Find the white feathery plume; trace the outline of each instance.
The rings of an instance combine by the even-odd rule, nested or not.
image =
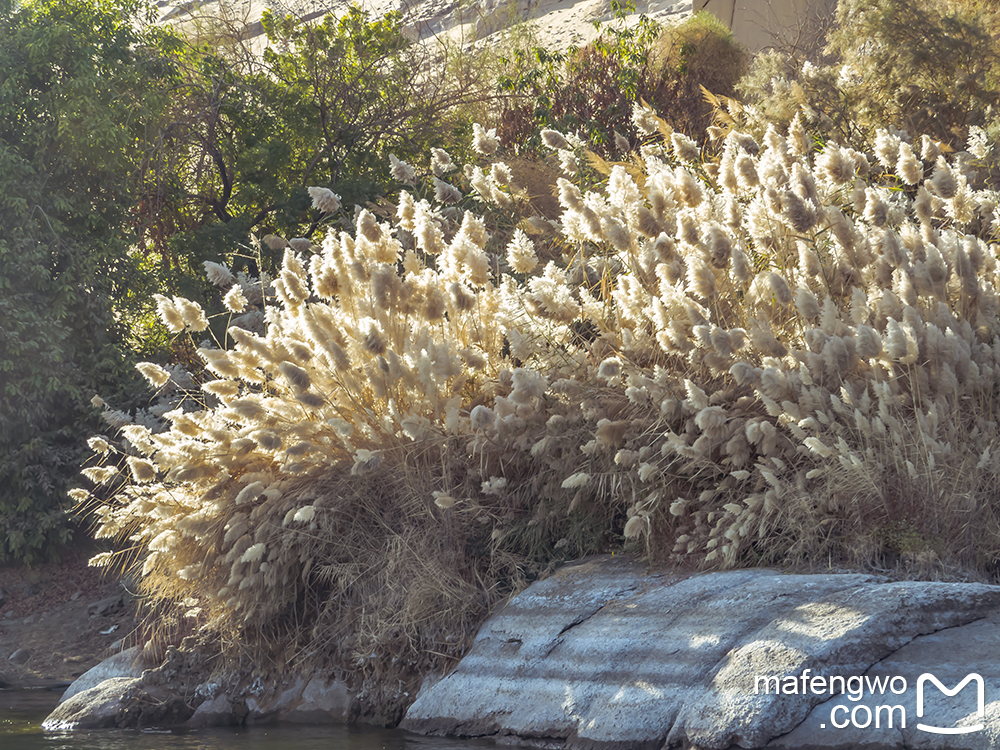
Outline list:
[[[432,154],[431,167],[432,171],[436,177],[441,178],[446,174],[458,168],[458,164],[455,164],[450,155],[443,149],[435,147],[431,149]]]
[[[183,315],[172,300],[164,295],[154,294],[153,297],[157,304],[157,309],[159,317],[171,333],[180,333],[184,331],[186,324]]]
[[[203,264],[208,280],[217,287],[223,288],[227,288],[236,281],[235,277],[229,269],[225,265],[211,261],[205,261]]]
[[[507,247],[507,259],[510,266],[516,273],[529,273],[537,267],[538,259],[535,253],[534,244],[523,230],[516,228]]]
[[[659,127],[657,118],[653,110],[637,102],[633,104],[632,121],[641,135],[648,137],[653,135],[658,132]]]
[[[555,130],[547,128],[540,130],[540,136],[545,146],[554,150],[570,150],[570,145],[562,134]]]
[[[313,207],[325,213],[336,213],[342,206],[341,200],[340,196],[328,188],[312,186],[307,188],[312,201]]]
[[[239,313],[243,312],[247,305],[247,300],[243,292],[242,287],[238,285],[234,285],[224,297],[223,301],[226,308],[233,313]]]
[[[496,136],[496,128],[487,130],[478,123],[474,123],[473,128],[473,146],[476,151],[482,155],[487,156],[491,156],[495,153],[499,146],[499,142]]]
[[[170,373],[158,365],[150,362],[141,362],[136,364],[136,368],[151,385],[156,388],[161,388],[169,382],[170,378]]]
[[[405,162],[398,159],[395,154],[389,154],[391,176],[397,181],[411,186],[416,184],[417,179],[415,169]]]

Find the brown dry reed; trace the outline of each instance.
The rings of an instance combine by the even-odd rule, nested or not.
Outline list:
[[[150,598],[174,603],[202,629],[282,663],[318,663],[348,670],[370,688],[448,666],[462,653],[485,614],[520,584],[529,561],[627,546],[656,559],[719,568],[760,564],[884,566],[901,562],[931,573],[959,569],[992,575],[1000,548],[997,396],[1000,374],[995,192],[969,188],[967,166],[882,131],[868,155],[830,143],[818,153],[796,117],[786,137],[771,127],[760,142],[735,130],[722,134],[719,155],[703,163],[648,110],[637,109],[634,119],[650,132],[636,163],[591,162],[607,175],[596,190],[559,178],[561,217],[554,236],[520,233],[496,243],[486,217],[515,210],[507,168],[488,131],[478,132],[479,147],[493,158],[444,178],[479,196],[445,208],[403,192],[393,223],[361,211],[352,231],[331,231],[315,255],[286,249],[282,271],[263,295],[267,300],[264,336],[231,327],[229,348],[199,348],[210,376],[202,403],[167,413],[171,428],[157,434],[133,424],[88,477],[112,484],[127,452],[133,476],[100,510],[99,536],[121,539],[125,549],[94,561],[134,560]],[[189,331],[204,320],[196,305],[163,298],[161,313]]]

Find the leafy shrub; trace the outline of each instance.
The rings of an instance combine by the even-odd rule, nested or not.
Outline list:
[[[181,285],[197,275],[204,261],[227,257],[235,245],[248,246],[251,233],[315,232],[306,187],[311,184],[334,185],[346,203],[358,203],[395,187],[387,169],[389,152],[405,159],[423,153],[464,123],[456,108],[483,95],[475,85],[434,63],[425,49],[408,41],[398,12],[374,19],[355,5],[339,18],[331,13],[314,22],[302,22],[290,15],[265,12],[261,22],[269,43],[262,56],[231,42],[225,55],[207,48],[186,48],[180,58],[183,96],[174,98],[159,146],[146,164],[141,216],[147,249],[158,254],[172,273],[175,293],[197,294]],[[273,271],[281,255],[265,258]]]
[[[823,134],[859,146],[880,127],[895,127],[913,134],[926,134],[952,145],[964,143],[970,125],[991,127],[1000,103],[1000,49],[992,32],[998,21],[997,9],[971,3],[933,2],[916,5],[898,0],[852,0],[840,3],[826,52],[829,59],[808,61],[791,55],[774,53],[757,57],[748,76],[739,85],[742,95],[759,108],[766,120],[784,129],[801,106],[805,108],[808,123]]]
[[[700,137],[711,122],[711,108],[704,100],[703,89],[718,95],[731,96],[737,83],[746,71],[749,57],[735,40],[731,31],[708,11],[699,11],[678,24],[665,27],[650,49],[650,63],[653,71],[661,77],[675,81],[670,100],[656,102],[656,112],[677,129],[695,137]]]
[[[500,115],[498,127],[502,143],[539,146],[539,131],[544,127],[579,135],[604,155],[623,149],[614,142],[614,132],[623,136],[634,132],[630,120],[633,107],[639,101],[649,102],[673,128],[691,134],[701,134],[711,118],[711,108],[703,101],[701,86],[722,95],[730,95],[744,68],[744,57],[729,31],[708,12],[700,12],[678,24],[662,28],[644,17],[636,27],[606,26],[597,40],[582,48],[559,54],[539,48],[517,51],[512,62],[514,71],[500,78],[501,90],[515,95]]]

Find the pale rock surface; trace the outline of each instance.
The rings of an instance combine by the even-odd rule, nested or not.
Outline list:
[[[95,686],[79,692],[69,699],[60,703],[42,724],[42,728],[48,731],[56,731],[109,728],[117,726],[117,718],[123,703],[123,695],[131,688],[138,686],[141,682],[138,678],[122,677],[114,677],[103,681]]]
[[[206,672],[197,668],[198,654],[170,649],[166,663],[152,670],[143,670],[140,648],[136,647],[113,656],[82,675],[67,689],[60,702],[43,724],[46,729],[63,730],[128,726],[187,726],[193,728],[284,722],[320,724],[346,722],[354,697],[345,683],[317,674],[290,674],[285,682],[265,685],[253,675],[233,675],[227,680],[207,680]],[[235,688],[248,682],[254,687]]]
[[[864,673],[873,681],[903,677],[909,689],[898,694],[891,689],[865,689],[859,700],[851,700],[859,692],[837,696],[814,707],[806,719],[790,733],[772,741],[765,747],[779,750],[866,750],[885,747],[905,747],[911,750],[937,750],[944,747],[953,750],[985,750],[1000,747],[1000,670],[1000,613],[995,611],[986,618],[961,626],[917,637]],[[931,683],[925,683],[923,717],[918,717],[916,701],[918,679],[928,671],[949,690],[954,690],[971,672],[980,674],[984,682],[986,720],[984,730],[949,737],[918,729],[918,723],[940,728],[968,727],[976,724],[977,686],[971,682],[954,697],[949,697]],[[871,711],[871,725],[863,729],[852,725],[848,720],[851,710],[858,710],[856,724],[866,724]]]
[[[220,693],[213,698],[205,700],[198,707],[186,724],[191,728],[201,728],[234,725],[241,723],[246,714],[246,708],[244,703],[242,711],[238,710],[226,693]]]
[[[66,690],[61,697],[59,703],[63,703],[77,694],[95,687],[106,680],[114,678],[139,678],[145,668],[141,656],[141,649],[137,646],[122,651],[103,661],[78,677]]]
[[[419,694],[401,727],[426,734],[506,737],[514,741],[564,742],[567,748],[684,747],[714,748],[760,747],[800,726],[829,695],[755,695],[756,677],[798,675],[807,669],[822,675],[862,675],[883,660],[933,636],[943,639],[937,662],[920,666],[927,671],[938,669],[949,688],[955,683],[941,655],[959,654],[959,643],[975,651],[967,625],[1000,612],[1000,587],[959,583],[895,582],[864,574],[785,575],[767,569],[694,575],[646,574],[639,563],[618,558],[600,558],[569,566],[526,590],[484,625],[471,650],[452,674]],[[781,746],[802,750],[835,733],[830,727]],[[1000,728],[1000,705],[997,701],[987,719],[986,737]],[[953,672],[971,671],[983,661],[954,659]],[[965,714],[938,717],[936,721],[966,722],[970,704],[965,700]],[[991,674],[1000,674],[1000,650],[992,647]],[[874,747],[899,747],[897,735],[892,741]],[[994,685],[994,698],[1000,698],[1000,686]]]
[[[294,707],[283,715],[283,720],[298,723],[342,723],[346,722],[353,697],[344,683],[336,681],[330,681],[315,676],[305,687]]]

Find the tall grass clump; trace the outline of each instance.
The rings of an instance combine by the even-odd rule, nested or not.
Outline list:
[[[882,566],[894,560],[940,572],[948,567],[991,573],[1000,548],[997,387],[1000,383],[997,247],[987,241],[997,222],[995,191],[970,189],[966,164],[882,130],[867,154],[829,141],[818,151],[797,117],[785,135],[771,127],[760,141],[733,129],[707,162],[693,140],[674,132],[648,108],[636,107],[632,121],[646,139],[636,162],[590,161],[607,175],[583,174],[592,190],[560,177],[558,226],[526,213],[494,133],[477,126],[474,146],[485,158],[458,171],[446,152],[436,150],[427,178],[397,158],[393,172],[413,186],[383,218],[359,208],[350,222],[330,189],[311,188],[315,206],[343,223],[316,250],[287,248],[278,278],[255,288],[214,269],[231,315],[242,314],[253,297],[264,305],[262,335],[231,325],[226,340],[197,349],[206,369],[200,396],[166,413],[169,430],[125,425],[120,443],[102,442],[106,461],[85,470],[92,481],[121,486],[99,510],[98,536],[125,539],[125,547],[94,562],[135,561],[149,596],[172,603],[201,627],[262,650],[281,642],[287,661],[344,665],[373,680],[441,666],[461,654],[476,624],[540,559],[623,546],[653,558],[716,568],[761,564]],[[188,300],[160,297],[159,314],[176,335],[197,334],[209,325],[203,309]],[[146,363],[141,370],[155,387],[167,382],[159,368]],[[548,147],[567,150],[566,135],[546,130]]]

